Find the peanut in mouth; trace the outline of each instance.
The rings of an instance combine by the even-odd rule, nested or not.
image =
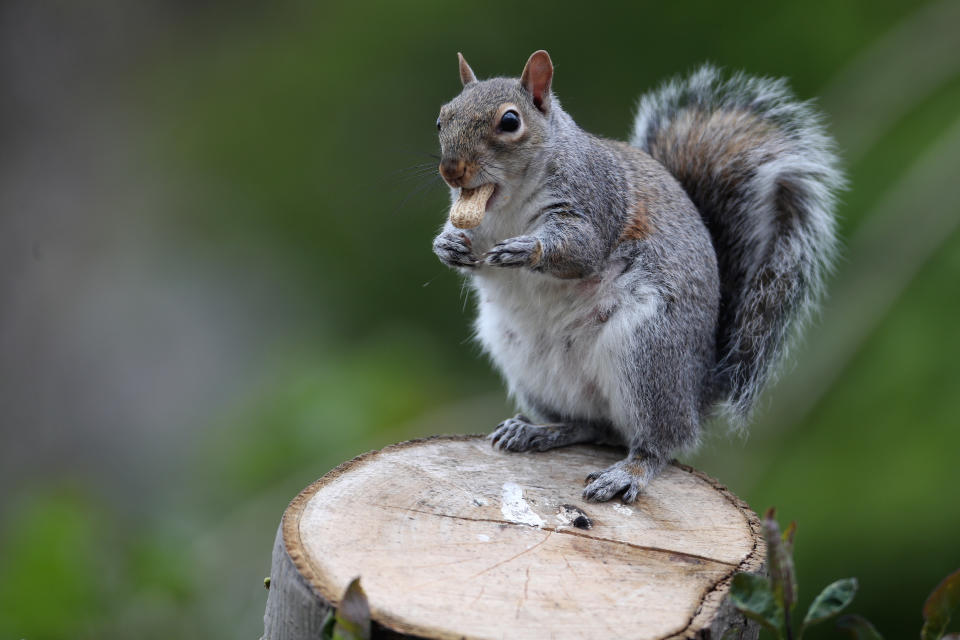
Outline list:
[[[453,226],[460,229],[471,229],[480,225],[484,216],[487,203],[495,188],[494,183],[488,183],[473,189],[461,189],[460,195],[450,209],[449,218]]]

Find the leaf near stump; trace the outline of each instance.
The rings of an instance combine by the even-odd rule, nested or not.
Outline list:
[[[935,588],[926,601],[923,608],[923,614],[925,622],[921,632],[921,640],[937,640],[943,635],[950,620],[952,613],[960,604],[960,568],[947,577]]]
[[[883,640],[883,638],[872,624],[865,618],[856,614],[849,614],[843,616],[838,619],[836,624],[837,628],[847,632],[855,640]]]
[[[839,580],[829,585],[815,598],[806,615],[803,624],[804,629],[810,625],[824,621],[840,613],[854,599],[858,586],[856,578],[848,578]]]
[[[783,609],[771,589],[767,579],[756,574],[738,573],[734,577],[731,585],[730,594],[731,601],[740,612],[779,635],[783,626]]]

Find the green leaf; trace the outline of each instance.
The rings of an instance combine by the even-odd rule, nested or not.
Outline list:
[[[839,618],[836,623],[837,628],[847,632],[854,640],[883,640],[883,638],[872,624],[865,618],[856,614],[848,614]]]
[[[327,614],[322,625],[320,640],[332,640],[334,627],[336,620],[335,613],[335,609],[331,609]]]
[[[797,584],[793,561],[793,540],[797,526],[793,522],[782,536],[775,515],[775,508],[771,507],[766,512],[763,523],[764,533],[768,548],[768,558],[770,569],[770,581],[774,596],[784,611],[788,612],[792,610],[797,600]]]
[[[829,585],[815,598],[806,615],[803,624],[804,629],[810,625],[824,621],[836,615],[851,603],[856,593],[858,586],[856,578],[848,578],[839,580]]]
[[[371,620],[368,600],[360,584],[360,578],[356,577],[351,581],[342,597],[335,615],[335,625],[333,629],[333,640],[369,640],[371,635]]]
[[[734,606],[747,617],[755,620],[765,627],[778,634],[778,638],[783,636],[784,617],[782,608],[771,590],[769,582],[763,576],[745,573],[737,573],[733,579],[730,591],[730,598]]]
[[[960,605],[960,569],[945,577],[941,582],[931,593],[925,603],[922,611],[925,622],[921,632],[921,640],[938,640],[945,632],[953,611]]]

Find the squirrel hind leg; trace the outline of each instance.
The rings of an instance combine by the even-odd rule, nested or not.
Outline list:
[[[666,465],[666,461],[656,457],[645,455],[631,451],[627,458],[618,462],[603,470],[589,474],[586,479],[587,485],[583,492],[583,498],[588,501],[601,502],[609,500],[622,492],[622,501],[627,504],[633,503],[649,482],[661,472]]]
[[[601,438],[600,430],[588,423],[574,422],[535,424],[523,414],[519,414],[500,423],[488,437],[493,447],[501,450],[517,452],[532,451],[544,451],[555,448],[583,442],[594,442]]]

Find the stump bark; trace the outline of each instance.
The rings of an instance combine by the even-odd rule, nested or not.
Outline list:
[[[265,621],[264,640],[302,640],[317,638],[325,613],[338,602],[349,582],[358,575],[369,598],[376,637],[449,638],[696,638],[718,640],[733,629],[733,638],[756,638],[758,631],[725,600],[734,573],[763,571],[765,548],[759,520],[748,506],[716,481],[691,468],[675,463],[656,478],[634,504],[585,502],[579,497],[585,476],[620,459],[621,451],[591,446],[573,446],[542,453],[515,454],[496,451],[481,437],[436,437],[394,445],[344,463],[302,491],[286,509],[276,537]]]

